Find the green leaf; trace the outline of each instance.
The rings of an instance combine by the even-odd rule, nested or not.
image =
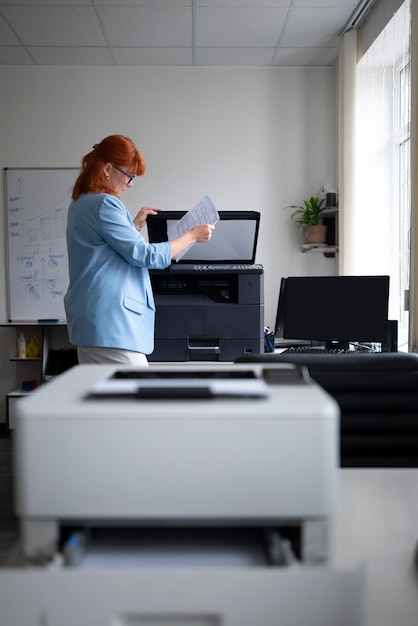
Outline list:
[[[298,226],[313,225],[319,224],[320,214],[324,209],[324,205],[325,199],[312,196],[309,200],[303,200],[304,206],[292,205],[284,208],[288,208],[297,209],[291,214],[291,218],[295,221]]]

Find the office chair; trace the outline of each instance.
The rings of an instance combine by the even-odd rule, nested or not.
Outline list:
[[[310,377],[323,387],[338,402],[341,411],[340,424],[340,467],[418,467],[418,353],[387,352],[383,353],[325,354],[306,354],[274,353],[239,357],[236,362],[261,362],[267,364],[271,362],[293,362],[307,367]]]

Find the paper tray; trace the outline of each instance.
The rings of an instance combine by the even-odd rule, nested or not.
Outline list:
[[[158,529],[148,528],[140,529],[127,527],[116,529],[103,528],[95,529],[80,559],[75,559],[74,565],[82,569],[110,568],[169,568],[230,568],[265,567],[269,565],[261,531],[250,529],[204,529],[182,528]]]

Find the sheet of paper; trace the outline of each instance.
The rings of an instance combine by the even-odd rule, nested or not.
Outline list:
[[[210,224],[215,225],[220,218],[215,206],[207,194],[201,198],[202,199],[177,222],[175,224],[168,227],[168,238],[169,240],[177,238],[185,233],[195,226],[203,224]],[[179,261],[191,246],[180,253],[174,258]]]
[[[227,379],[223,380],[203,379],[178,379],[156,378],[147,380],[133,379],[109,380],[100,382],[93,386],[89,393],[90,397],[100,398],[113,397],[137,397],[140,393],[142,388],[150,389],[153,388],[157,391],[162,388],[167,389],[188,389],[192,392],[193,388],[206,387],[209,389],[213,397],[229,397],[233,398],[256,397],[264,398],[269,396],[269,388],[267,384],[264,380],[256,378],[252,379]]]

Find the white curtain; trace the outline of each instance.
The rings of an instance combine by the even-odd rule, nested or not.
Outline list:
[[[350,274],[352,260],[355,255],[355,234],[354,221],[351,217],[354,205],[354,192],[355,188],[354,179],[355,145],[355,102],[357,31],[353,30],[345,34],[340,45],[339,58],[339,198],[339,274],[344,275]]]
[[[411,259],[410,282],[410,322],[409,349],[416,352],[418,348],[418,216],[418,187],[417,183],[418,175],[418,141],[417,137],[418,131],[418,10],[417,1],[411,2]]]
[[[408,335],[408,314],[404,312],[404,291],[409,285],[409,249],[405,252],[405,237],[409,238],[411,205],[409,171],[410,141],[402,143],[403,149],[408,151],[407,165],[401,162],[398,133],[399,121],[399,68],[409,61],[409,0],[405,2],[371,45],[364,43],[375,26],[371,16],[366,32],[353,30],[346,33],[341,42],[339,65],[339,91],[340,113],[339,133],[340,211],[340,274],[389,274],[391,281],[389,311],[389,318],[399,320],[401,334],[407,344]],[[402,167],[406,168],[402,179],[400,175]],[[408,117],[410,112],[408,90]]]

